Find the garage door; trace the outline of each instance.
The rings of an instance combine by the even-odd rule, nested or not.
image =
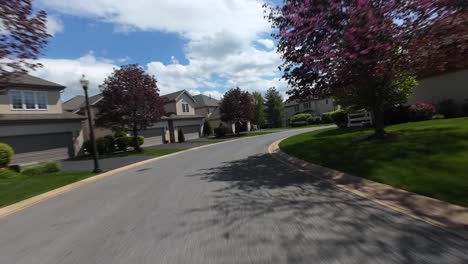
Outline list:
[[[200,125],[193,125],[191,126],[183,126],[177,127],[182,130],[184,134],[185,140],[195,139],[199,138]]]
[[[35,162],[41,162],[64,159],[68,158],[72,148],[72,137],[71,133],[55,133],[53,134],[31,135],[21,136],[0,137],[0,141],[9,145],[14,149],[15,155],[12,164],[21,164]]]
[[[164,143],[164,128],[155,128],[151,129],[148,129],[140,131],[139,134],[145,137],[144,144],[143,146],[159,145]]]

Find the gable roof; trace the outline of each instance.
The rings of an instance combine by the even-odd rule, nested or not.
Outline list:
[[[220,101],[211,97],[201,94],[193,96],[193,97],[195,101],[195,108],[204,107],[215,107],[219,106]]]
[[[65,86],[52,82],[27,74],[21,73],[18,73],[14,74],[7,74],[0,79],[0,86],[11,86],[11,85],[23,87],[46,88],[53,88],[60,89],[60,90],[65,88]]]
[[[75,112],[85,107],[85,97],[82,95],[78,95],[74,97],[63,103],[63,109],[70,112]],[[98,102],[103,98],[102,94],[96,94],[96,95],[89,97],[89,102],[92,107],[94,105]]]
[[[164,95],[163,95],[160,97],[166,98],[166,103],[177,101],[180,96],[185,93],[188,96],[195,102],[194,96],[193,98],[192,95],[185,90],[181,90],[176,92]]]

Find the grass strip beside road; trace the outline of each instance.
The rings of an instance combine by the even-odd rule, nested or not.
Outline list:
[[[289,154],[310,162],[397,187],[409,191],[468,207],[468,118],[458,118],[454,119],[435,120],[402,124],[387,127],[388,132],[397,134],[397,137],[384,140],[355,141],[369,135],[374,132],[369,129],[330,129],[315,131],[291,137],[280,143],[280,149]]]

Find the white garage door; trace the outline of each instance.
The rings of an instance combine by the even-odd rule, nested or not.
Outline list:
[[[164,129],[162,128],[155,128],[151,129],[148,129],[140,131],[139,134],[145,137],[143,146],[159,145],[164,143]]]
[[[0,142],[5,143],[11,146],[15,153],[12,164],[22,164],[34,162],[42,162],[65,159],[69,157],[70,153],[72,153],[72,137],[71,133],[56,133],[52,134],[33,135],[21,136],[0,137]]]
[[[184,134],[185,140],[195,139],[199,138],[200,125],[193,125],[191,126],[183,126],[177,127],[182,130]]]

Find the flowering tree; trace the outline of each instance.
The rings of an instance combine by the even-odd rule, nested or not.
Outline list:
[[[8,72],[25,72],[29,69],[34,69],[42,65],[30,60],[35,60],[40,52],[47,44],[47,40],[50,36],[47,32],[46,23],[47,15],[44,11],[40,11],[36,14],[33,14],[32,0],[0,0],[0,76],[4,76]]]
[[[412,76],[426,71],[443,70],[467,66],[468,29],[466,25],[467,13],[467,1],[453,0],[290,0],[285,0],[283,6],[270,9],[269,18],[274,28],[278,30],[275,35],[279,40],[278,50],[281,54],[284,62],[282,66],[284,77],[293,88],[289,93],[292,97],[327,96],[335,96],[339,98],[358,97],[360,106],[371,110],[374,115],[374,125],[376,137],[385,137],[383,112],[385,105],[389,105],[395,94],[396,82],[401,82]]]
[[[226,92],[220,104],[220,108],[221,120],[241,124],[253,119],[254,115],[253,100],[251,96],[247,91],[243,91],[238,87]]]
[[[119,69],[115,69],[111,76],[107,77],[101,87],[102,91],[103,99],[97,103],[98,110],[96,124],[104,127],[120,128],[130,129],[133,133],[133,143],[137,151],[141,150],[137,140],[138,131],[146,128],[159,120],[164,114],[164,99],[160,97],[156,79],[148,74],[137,64],[123,66]]]

